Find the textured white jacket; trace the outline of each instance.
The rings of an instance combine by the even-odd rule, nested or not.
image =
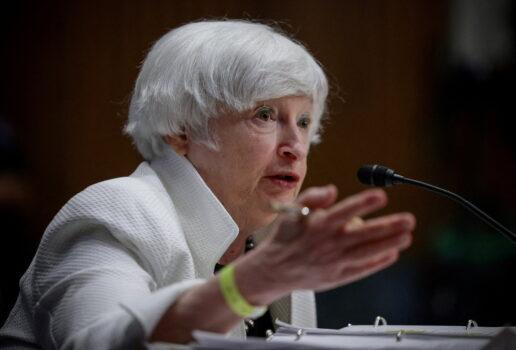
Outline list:
[[[187,159],[169,151],[165,156],[150,163],[143,162],[131,176],[109,180],[89,187],[71,199],[56,216],[46,230],[34,259],[21,280],[19,297],[0,333],[0,344],[14,344],[23,349],[41,348],[50,349],[125,349],[140,346],[145,343],[160,318],[181,292],[213,276],[214,266],[237,235],[239,228]],[[314,327],[316,322],[314,295],[308,291],[296,291],[291,296],[275,302],[271,307],[272,316],[299,326]],[[245,337],[242,323],[229,333],[235,336]]]

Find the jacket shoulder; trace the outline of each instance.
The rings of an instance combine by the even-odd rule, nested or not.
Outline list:
[[[164,269],[168,264],[172,255],[187,251],[187,246],[181,224],[173,203],[159,178],[149,166],[144,163],[130,176],[107,180],[90,186],[70,199],[54,218],[47,228],[42,241],[42,245],[50,246],[74,239],[78,235],[87,235],[89,231],[94,230],[100,227],[111,235],[127,249],[139,257],[139,260],[150,266],[158,280]]]

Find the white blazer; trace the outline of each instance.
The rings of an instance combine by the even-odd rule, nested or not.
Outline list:
[[[0,332],[0,341],[15,345],[23,349],[127,349],[143,344],[152,348],[153,344],[145,343],[160,318],[181,292],[213,276],[214,266],[238,234],[238,228],[233,220],[188,160],[169,150],[165,156],[149,163],[143,161],[132,175],[102,182],[89,187],[71,199],[59,212],[45,231],[36,255],[20,282],[20,294],[10,315]],[[295,291],[292,295],[275,302],[271,307],[272,316],[301,327],[316,327],[315,297],[312,291]],[[229,333],[233,336],[246,337],[242,322]]]

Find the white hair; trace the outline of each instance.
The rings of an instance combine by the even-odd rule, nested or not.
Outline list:
[[[223,111],[243,112],[256,106],[258,102],[286,96],[306,96],[311,98],[313,106],[312,116],[311,141],[318,142],[320,120],[324,112],[328,90],[327,79],[321,67],[303,46],[267,25],[240,20],[206,21],[190,23],[172,30],[157,41],[146,57],[136,82],[130,105],[128,120],[124,131],[131,136],[135,145],[144,158],[149,160],[161,155],[167,145],[163,139],[165,135],[181,135],[187,131],[190,137],[211,147],[216,145],[208,127],[208,118],[217,117]]]

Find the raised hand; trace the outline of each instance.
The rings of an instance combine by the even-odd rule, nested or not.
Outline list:
[[[389,266],[397,260],[400,252],[411,244],[411,233],[415,227],[415,217],[409,213],[398,213],[365,220],[359,224],[349,224],[355,217],[369,214],[387,205],[387,196],[383,190],[367,190],[346,198],[334,204],[337,194],[335,186],[309,188],[299,196],[298,205],[310,207],[311,213],[306,217],[284,214],[278,220],[275,232],[257,249],[253,258],[271,269],[269,282],[271,288],[281,290],[283,294],[295,289],[312,289],[318,291],[330,289],[362,278]]]

